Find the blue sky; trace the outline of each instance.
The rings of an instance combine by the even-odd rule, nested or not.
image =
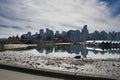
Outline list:
[[[71,29],[76,30],[76,29],[81,30],[81,29],[84,25],[88,25],[90,32],[97,30],[101,31],[104,30],[108,32],[111,31],[116,31],[116,32],[120,31],[120,5],[120,0],[0,0],[0,38],[4,38],[9,36],[12,35],[20,35],[29,31],[33,32],[34,34],[37,30],[38,32],[40,28],[44,29],[47,27],[56,31],[57,30],[63,31],[61,30],[67,31]]]
[[[120,13],[120,5],[119,7],[120,3],[120,0],[100,0],[106,2],[108,7],[111,8],[112,12],[112,15],[115,16],[119,15]]]

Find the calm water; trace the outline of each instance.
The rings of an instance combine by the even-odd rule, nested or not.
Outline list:
[[[98,48],[94,48],[86,47],[82,45],[76,44],[71,44],[67,45],[69,44],[65,45],[62,44],[58,45],[47,45],[34,47],[30,47],[18,49],[11,50],[13,51],[16,50],[14,51],[19,51],[23,50],[21,51],[35,49],[37,51],[41,54],[45,55],[46,56],[61,57],[75,57],[76,55],[80,55],[81,57],[88,58],[120,58],[120,49],[111,49],[105,50]]]

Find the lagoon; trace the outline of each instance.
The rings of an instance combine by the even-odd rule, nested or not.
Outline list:
[[[54,44],[52,45],[47,45],[31,46],[26,46],[25,44],[25,47],[20,47],[17,45],[15,45],[19,47],[17,47],[12,49],[12,48],[11,46],[9,50],[8,46],[6,49],[0,51],[3,51],[1,52],[6,51],[11,52],[11,51],[15,52],[13,51],[19,51],[17,52],[22,51],[27,51],[25,50],[30,51],[33,49],[37,51],[33,53],[36,54],[36,52],[40,54],[38,55],[41,55],[53,57],[70,57],[81,56],[81,58],[85,58],[100,59],[115,58],[120,58],[120,49],[103,49],[99,48],[89,47],[79,44]]]

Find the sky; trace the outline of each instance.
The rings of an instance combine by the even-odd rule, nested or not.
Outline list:
[[[120,0],[0,0],[0,38],[7,38],[8,36],[15,35],[19,35],[29,32],[27,31],[31,31],[34,35],[34,33],[39,31],[39,29],[43,29],[48,28],[52,29],[55,31],[59,30],[60,31],[76,30],[80,30],[80,32],[84,25],[88,25],[88,28],[90,32],[92,32],[96,30],[100,31],[104,31],[102,30],[109,32],[113,31],[120,32]]]

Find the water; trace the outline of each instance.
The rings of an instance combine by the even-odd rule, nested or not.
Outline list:
[[[46,56],[57,57],[74,57],[78,55],[79,55],[84,58],[94,58],[99,59],[114,58],[120,58],[120,49],[110,49],[112,50],[108,49],[108,50],[97,48],[92,48],[77,44],[65,44],[67,45],[63,44],[58,44],[60,45],[45,45],[34,47],[21,48],[17,49],[12,49],[12,51],[21,51],[34,49],[40,54],[42,54]]]

